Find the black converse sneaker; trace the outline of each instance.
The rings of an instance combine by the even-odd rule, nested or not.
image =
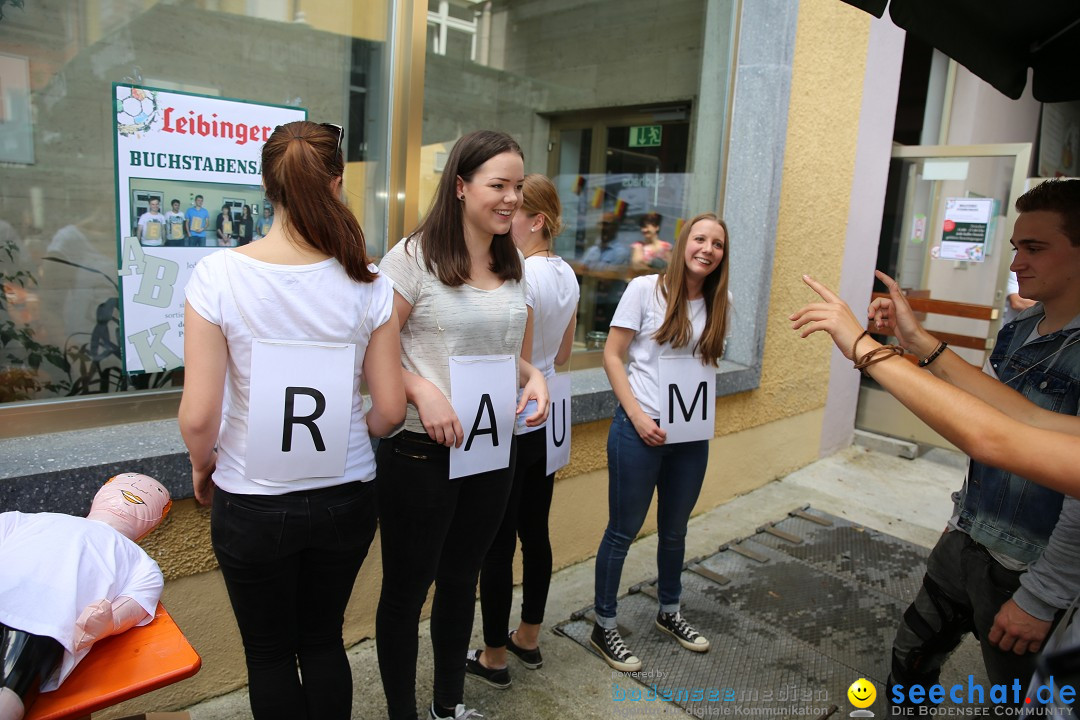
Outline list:
[[[674,637],[686,649],[696,652],[707,652],[710,647],[710,642],[693,628],[678,611],[674,613],[659,612],[655,621],[656,627]]]
[[[467,651],[466,660],[466,675],[473,677],[498,689],[508,689],[512,683],[508,667],[498,668],[488,668],[481,663],[480,658],[483,651],[479,649]]]
[[[606,629],[595,623],[589,643],[601,654],[604,660],[614,669],[625,672],[635,672],[641,670],[643,663],[625,646],[618,629]]]

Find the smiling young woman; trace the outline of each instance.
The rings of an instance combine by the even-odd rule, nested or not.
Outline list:
[[[402,326],[402,365],[408,405],[404,429],[379,445],[377,479],[383,563],[383,585],[376,618],[377,651],[390,719],[417,719],[415,697],[418,621],[431,584],[436,584],[431,626],[434,667],[434,696],[428,718],[466,718],[474,713],[463,705],[465,661],[473,619],[475,590],[481,563],[502,520],[511,487],[516,445],[512,440],[508,467],[450,479],[450,448],[461,448],[465,433],[451,403],[450,361],[455,357],[484,355],[518,357],[517,387],[521,387],[519,414],[532,399],[539,409],[525,420],[530,427],[543,424],[549,407],[544,375],[519,356],[529,329],[522,258],[511,237],[512,218],[520,206],[524,169],[520,146],[506,134],[481,130],[460,138],[449,155],[430,211],[415,231],[386,254],[380,267],[394,282],[394,303]]]
[[[660,606],[655,625],[692,652],[706,652],[711,644],[684,619],[680,611],[681,581],[687,523],[702,486],[708,458],[708,439],[671,443],[660,423],[662,358],[692,357],[711,370],[720,361],[727,331],[730,301],[728,292],[729,238],[725,223],[713,213],[694,216],[679,235],[666,273],[635,278],[628,286],[613,317],[604,352],[604,367],[619,404],[610,428],[607,447],[609,479],[609,521],[598,550],[595,574],[595,624],[590,642],[610,666],[621,671],[638,671],[642,662],[627,648],[616,626],[616,601],[624,559],[644,520],[655,491],[658,496],[658,589]],[[704,397],[704,403],[716,403],[714,398]],[[629,368],[623,365],[628,354]]]

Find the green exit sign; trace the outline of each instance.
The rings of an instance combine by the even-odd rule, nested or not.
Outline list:
[[[631,126],[629,147],[657,147],[661,145],[662,139],[662,125],[649,125],[647,126]]]

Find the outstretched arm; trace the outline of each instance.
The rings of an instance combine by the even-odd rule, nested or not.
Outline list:
[[[1035,482],[1073,496],[1080,496],[1080,470],[1074,462],[1080,454],[1080,422],[1075,417],[1067,426],[1067,432],[1036,427],[1012,418],[965,391],[922,371],[895,355],[866,369],[869,374],[922,420],[979,462],[1016,473]],[[804,338],[817,331],[827,332],[847,358],[860,357],[881,345],[868,336],[859,339],[863,329],[849,307],[829,289],[805,275],[804,280],[824,301],[805,306],[791,316],[792,326]],[[1030,407],[1027,412],[1041,410],[1015,392]]]

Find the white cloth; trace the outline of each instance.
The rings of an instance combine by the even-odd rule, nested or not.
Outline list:
[[[662,324],[666,310],[666,303],[657,291],[657,285],[660,275],[644,275],[631,280],[622,296],[610,323],[612,327],[626,328],[636,332],[628,348],[629,361],[627,371],[631,389],[643,412],[653,419],[660,419],[659,383],[660,379],[660,357],[693,356],[693,351],[705,328],[706,310],[704,298],[690,301],[692,336],[688,345],[675,349],[669,343],[659,344],[652,338]],[[727,306],[731,307],[730,292]]]
[[[63,646],[64,654],[59,669],[42,686],[42,690],[52,690],[59,686],[91,648],[75,651],[75,622],[86,607],[103,599],[111,602],[121,596],[132,597],[150,616],[139,625],[152,621],[163,586],[163,576],[157,564],[135,543],[108,525],[98,521],[64,514],[4,512],[0,517],[0,623],[32,634],[53,638]]]
[[[450,400],[449,357],[460,356],[509,354],[516,357],[520,355],[527,317],[525,298],[526,282],[506,280],[495,290],[482,290],[466,284],[452,288],[442,283],[437,275],[426,270],[419,242],[416,238],[398,243],[382,258],[380,269],[394,282],[394,288],[413,308],[401,331],[402,363],[407,370],[433,383]],[[412,432],[425,433],[416,408],[409,403],[404,428]]]
[[[218,442],[218,459],[213,478],[215,484],[231,493],[269,495],[333,486],[352,481],[368,481],[374,478],[375,463],[365,420],[364,398],[359,390],[366,348],[372,332],[389,319],[393,308],[392,283],[381,273],[373,283],[357,283],[349,277],[335,258],[308,265],[279,265],[263,262],[231,250],[221,250],[205,257],[198,263],[186,288],[186,299],[200,316],[221,328],[229,347],[225,396]],[[245,456],[247,452],[247,419],[252,337],[280,340],[305,340],[331,342],[352,342],[356,344],[353,405],[346,468],[343,476],[281,480],[245,477]]]

